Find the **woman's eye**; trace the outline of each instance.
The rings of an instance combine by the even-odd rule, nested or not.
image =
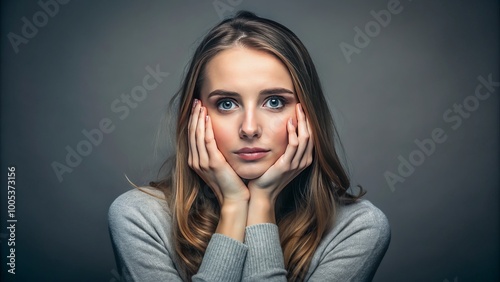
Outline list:
[[[279,109],[283,107],[284,107],[284,102],[282,98],[276,97],[271,97],[266,101],[265,106],[274,109]]]
[[[229,100],[222,100],[218,102],[217,106],[219,110],[226,111],[234,109],[236,105],[235,104],[233,101]]]

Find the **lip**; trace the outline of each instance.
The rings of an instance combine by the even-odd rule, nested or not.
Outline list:
[[[235,154],[239,156],[242,160],[252,161],[260,159],[266,156],[270,151],[270,150],[259,148],[254,147],[254,148],[245,147],[235,152]]]

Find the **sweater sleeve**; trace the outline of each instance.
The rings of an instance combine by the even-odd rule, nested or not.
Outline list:
[[[391,236],[389,224],[385,215],[368,201],[365,200],[348,206],[342,207],[338,216],[333,230],[326,235],[314,256],[306,280],[309,281],[371,281],[373,278],[379,265],[382,260],[389,245]]]
[[[242,281],[287,281],[286,276],[287,273],[285,269],[282,249],[280,243],[279,234],[277,225],[269,223],[263,223],[249,226],[246,228],[245,239],[245,243],[248,247],[247,259],[243,271],[243,277]]]
[[[116,199],[110,207],[108,215],[109,230],[121,281],[183,281],[183,277],[177,271],[174,258],[175,254],[171,244],[171,221],[165,201],[151,196],[139,190],[135,189],[127,192]],[[220,234],[214,234],[209,243],[198,273],[192,277],[192,281],[241,281],[242,270],[248,248],[242,243]]]
[[[368,201],[364,200],[351,205],[339,207],[338,213],[334,226],[323,238],[316,250],[304,281],[371,281],[388,247],[390,240],[390,228],[387,219],[383,213]],[[279,238],[278,227],[273,224],[256,224],[246,228],[245,243],[248,247],[248,252],[243,274],[243,281],[287,281],[282,249]]]

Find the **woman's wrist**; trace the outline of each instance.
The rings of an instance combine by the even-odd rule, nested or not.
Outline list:
[[[266,197],[255,197],[252,193],[252,196],[249,202],[249,206],[247,222],[247,226],[263,223],[271,223],[276,224],[274,205],[274,201]]]
[[[222,191],[222,195],[221,206],[234,204],[239,205],[245,202],[249,203],[248,202],[250,198],[250,192],[246,186],[242,183],[241,182],[241,187],[238,188],[233,191]]]
[[[225,200],[221,207],[220,217],[218,225],[216,231],[216,233],[222,234],[238,241],[243,242],[244,238],[247,217],[248,215],[248,201],[244,200],[239,201],[235,200]]]

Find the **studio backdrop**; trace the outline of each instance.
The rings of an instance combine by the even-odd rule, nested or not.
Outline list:
[[[108,232],[107,214],[109,206],[117,196],[132,188],[125,176],[136,184],[143,185],[156,178],[159,166],[171,151],[167,103],[178,89],[187,64],[200,38],[220,20],[244,9],[282,23],[296,33],[310,51],[320,76],[325,94],[339,130],[353,183],[362,185],[368,192],[365,197],[386,213],[391,225],[392,241],[374,281],[499,281],[499,73],[499,1],[436,1],[426,0],[328,1],[198,0],[176,1],[93,1],[42,0],[38,1],[1,1],[1,229],[1,281],[120,281]]]

